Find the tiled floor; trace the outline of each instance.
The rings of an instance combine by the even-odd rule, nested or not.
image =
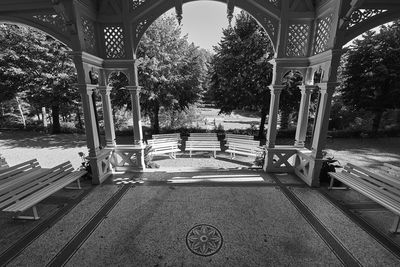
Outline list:
[[[1,230],[1,263],[10,266],[91,266],[318,266],[362,265],[367,266],[400,266],[397,238],[387,235],[384,231],[393,218],[389,212],[379,207],[375,210],[359,209],[356,215],[352,209],[357,201],[371,202],[349,192],[328,192],[324,189],[311,189],[290,174],[277,176],[260,171],[244,169],[227,169],[195,171],[182,169],[181,172],[165,171],[116,176],[100,186],[91,187],[88,183],[80,195],[56,196],[39,206],[44,218],[38,222],[15,222],[3,214],[0,218]],[[210,228],[199,227],[197,232],[188,235],[189,230],[199,225],[207,225],[217,228],[220,235]],[[376,232],[368,233],[360,218],[370,222]],[[390,242],[382,242],[382,235]],[[18,239],[24,242],[16,246]],[[199,239],[192,239],[196,234]],[[384,219],[377,220],[377,216]]]

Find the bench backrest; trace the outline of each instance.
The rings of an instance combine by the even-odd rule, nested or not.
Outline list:
[[[190,133],[189,137],[217,137],[217,133]]]
[[[248,135],[232,134],[226,134],[226,139],[239,139],[250,140],[254,140],[254,136]]]
[[[220,147],[220,142],[216,140],[211,140],[206,142],[199,140],[190,140],[186,142],[186,148],[191,147],[206,147],[215,146]]]
[[[397,178],[387,176],[372,172],[364,168],[359,167],[352,164],[348,163],[344,168],[343,172],[346,173],[359,182],[370,186],[374,186],[383,190],[384,189],[390,192],[395,192],[395,194],[400,194],[400,179],[395,179]],[[400,201],[400,195],[399,198]]]
[[[260,146],[260,142],[256,140],[237,139],[236,139],[228,139],[227,141],[227,145],[230,146],[245,146],[254,147],[258,147]]]
[[[181,138],[180,133],[173,133],[171,134],[154,134],[152,135],[152,139],[161,139],[170,138],[174,138],[178,140],[182,139]]]
[[[2,184],[11,179],[14,179],[21,176],[22,175],[27,172],[36,170],[41,168],[39,163],[36,158],[31,160],[27,161],[2,170],[0,174],[0,184]]]
[[[154,145],[166,143],[170,143],[172,142],[178,144],[178,140],[175,138],[161,138],[163,139],[159,138],[161,139],[151,139],[147,140],[147,144],[152,146]]]

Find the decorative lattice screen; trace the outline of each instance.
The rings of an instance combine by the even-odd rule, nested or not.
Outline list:
[[[130,11],[133,11],[143,4],[146,1],[144,0],[132,0],[128,3],[130,3]]]
[[[104,28],[104,35],[105,43],[106,57],[109,58],[113,59],[120,58],[124,58],[125,56],[125,48],[124,41],[123,28],[119,26],[108,26]]]
[[[67,30],[65,23],[65,21],[63,17],[57,14],[42,14],[40,15],[34,15],[33,18],[35,20],[42,24],[46,24],[51,27],[61,30],[62,32],[66,32]]]
[[[330,14],[326,16],[317,20],[317,30],[314,47],[314,54],[317,54],[323,52],[327,50],[327,45],[330,38],[330,34],[332,19],[333,16],[334,15]]]
[[[96,54],[96,44],[95,31],[95,27],[93,21],[84,17],[81,17],[82,28],[84,36],[84,39],[86,51],[92,54]]]
[[[306,56],[310,31],[310,25],[302,23],[295,23],[297,24],[292,24],[289,26],[288,33],[288,41],[286,51],[286,55],[288,56],[295,57],[299,57]]]
[[[265,0],[268,2],[273,5],[277,7],[279,4],[280,0]]]
[[[348,29],[370,18],[385,12],[388,10],[372,9],[359,9],[354,11],[353,11],[349,19],[349,24],[347,25],[347,29]]]

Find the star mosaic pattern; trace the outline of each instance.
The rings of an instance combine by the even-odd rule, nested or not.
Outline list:
[[[197,225],[192,228],[188,233],[186,237],[186,243],[189,250],[195,254],[202,256],[210,256],[218,252],[222,246],[223,240],[222,236],[218,229],[213,226],[205,224],[200,224],[202,225]]]

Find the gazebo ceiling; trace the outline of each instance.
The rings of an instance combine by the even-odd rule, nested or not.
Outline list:
[[[23,23],[40,29],[60,40],[76,51],[84,51],[101,58],[113,60],[118,59],[132,59],[142,36],[154,20],[171,8],[175,8],[178,20],[184,19],[182,5],[196,0],[176,0],[172,1],[158,0],[1,0],[0,5],[0,21]],[[261,0],[212,0],[227,4],[228,19],[232,14],[235,6],[248,12],[261,24],[268,34],[275,48],[277,57],[284,58],[306,58],[323,52],[333,48],[339,48],[353,38],[365,31],[383,23],[391,21],[399,17],[400,11],[400,2],[395,0]]]

